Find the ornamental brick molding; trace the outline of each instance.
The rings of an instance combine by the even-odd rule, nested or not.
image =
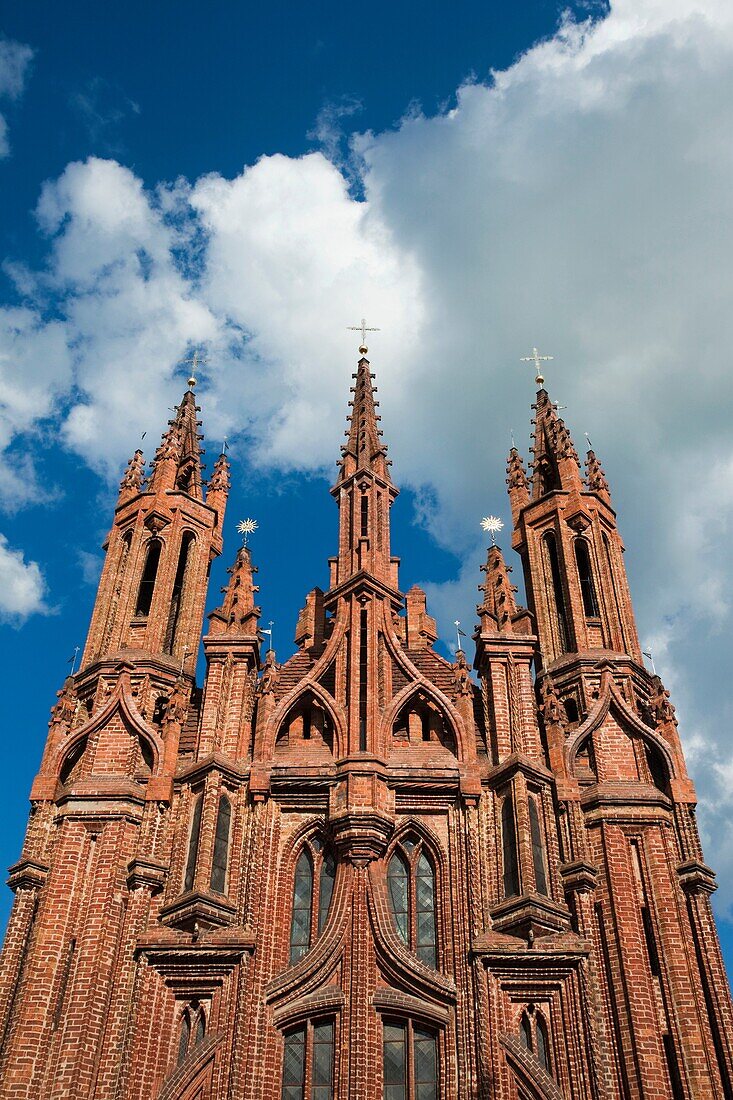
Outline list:
[[[436,650],[437,628],[418,586],[403,594],[390,536],[390,510],[398,494],[379,425],[374,377],[362,345],[333,496],[338,510],[338,538],[327,589],[312,588],[297,619],[294,655],[284,662],[261,650],[259,590],[250,546],[236,548],[222,599],[202,637],[210,562],[220,552],[231,470],[221,454],[206,485],[193,379],[167,427],[149,473],[138,450],[123,475],[80,669],[61,685],[51,716],[23,849],[8,878],[15,896],[0,967],[0,1097],[17,1100],[466,1100],[733,1100],[733,1013],[710,901],[716,877],[704,861],[674,708],[662,681],[644,667],[608,480],[593,450],[583,472],[570,432],[538,378],[531,473],[514,447],[506,467],[515,548],[523,567],[527,607],[521,607],[502,549],[492,544],[476,576],[481,594],[473,666],[462,648],[449,663]],[[201,685],[195,678],[200,642],[207,661]]]

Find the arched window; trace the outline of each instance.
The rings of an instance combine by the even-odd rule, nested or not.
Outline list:
[[[455,754],[455,741],[451,728],[438,708],[430,699],[420,693],[409,699],[401,709],[395,720],[392,732],[393,738],[399,741],[420,742],[438,742]]]
[[[536,1022],[537,1058],[542,1066],[548,1073],[551,1072],[551,1066],[549,1052],[549,1037],[546,1024],[541,1014],[536,1013]]]
[[[210,882],[211,889],[219,893],[225,893],[227,871],[231,817],[231,802],[225,793],[220,796],[217,818],[213,858]]]
[[[175,649],[176,637],[183,603],[184,587],[191,546],[195,537],[192,532],[184,532],[182,539],[174,582],[164,644],[164,652],[173,653]]]
[[[552,1073],[549,1033],[547,1024],[542,1014],[536,1010],[534,1005],[530,1004],[520,1017],[519,1034],[522,1044],[530,1051],[535,1054],[540,1064],[548,1073]]]
[[[548,894],[543,838],[539,815],[537,799],[531,794],[528,799],[528,804],[535,884],[537,892],[543,895]]]
[[[523,1044],[527,1049],[532,1050],[533,1048],[532,1033],[531,1023],[526,1012],[522,1014],[520,1022],[520,1038]]]
[[[646,745],[646,758],[651,778],[654,785],[665,794],[669,794],[669,772],[665,761],[659,749]]]
[[[383,1020],[383,1100],[438,1100],[439,1073],[437,1041],[436,1033],[417,1025],[412,1020],[388,1019]]]
[[[555,537],[552,532],[548,532],[542,537],[545,545],[556,615],[560,651],[565,652],[568,647],[568,640],[567,619],[564,592],[557,548]]]
[[[335,1022],[332,1017],[309,1022],[286,1033],[284,1039],[284,1050],[281,1100],[305,1100],[306,1096],[313,1100],[332,1100],[334,1076],[334,1042]]]
[[[325,927],[330,909],[336,870],[335,860],[330,850],[316,837],[312,837],[304,846],[296,862],[291,921],[290,950],[290,964],[294,964],[305,955]]]
[[[158,570],[162,546],[161,542],[156,539],[151,539],[148,544],[146,558],[138,593],[136,608],[136,615],[145,616],[149,615]]]
[[[576,560],[584,611],[586,618],[598,618],[600,614],[593,577],[589,546],[587,540],[583,538],[576,538],[574,543]]]
[[[193,809],[187,861],[184,882],[184,891],[192,890],[194,885],[200,836],[203,796],[201,792],[196,798]]]
[[[181,1015],[177,1062],[180,1066],[189,1052],[202,1043],[205,1037],[206,1025],[204,1009],[197,1001],[193,1001],[185,1007]]]
[[[421,841],[406,837],[395,850],[389,861],[387,869],[388,897],[398,935],[425,965],[435,968],[437,964],[437,933],[435,872],[432,861]]]
[[[508,792],[502,801],[501,814],[504,894],[507,898],[519,895],[519,879],[516,830],[512,795]]]
[[[62,784],[67,785],[78,778],[82,768],[82,759],[88,744],[88,738],[84,737],[76,744],[66,756],[64,760],[61,768],[59,777]]]

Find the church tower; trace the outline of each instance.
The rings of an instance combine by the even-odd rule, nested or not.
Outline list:
[[[538,377],[531,472],[513,447],[507,468],[514,548],[522,561],[528,607],[520,607],[503,552],[492,544],[482,567],[473,677],[465,651],[449,662],[436,651],[437,628],[418,586],[402,593],[390,536],[391,509],[398,495],[379,424],[374,376],[362,344],[335,486],[339,536],[326,587],[310,590],[295,624],[295,653],[282,663],[260,647],[257,571],[246,544],[232,554],[227,584],[202,636],[210,562],[220,553],[230,470],[223,454],[204,483],[194,379],[169,423],[148,477],[137,450],[123,478],[81,667],[57,693],[22,855],[9,876],[15,899],[0,966],[0,1097],[16,1100],[551,1100],[703,1100],[733,1097],[733,1026],[730,997],[709,900],[715,877],[703,860],[674,710],[661,681],[643,666],[609,484],[592,450],[582,471],[568,430]],[[201,644],[206,664],[201,688],[194,677]]]

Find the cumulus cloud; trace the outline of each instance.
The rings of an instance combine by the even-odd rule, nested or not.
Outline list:
[[[149,190],[120,163],[95,159],[73,165],[44,188],[36,214],[50,244],[47,269],[15,274],[31,304],[5,319],[27,352],[30,393],[11,395],[4,439],[29,431],[50,408],[45,394],[55,384],[64,441],[104,474],[116,473],[136,437],[178,394],[174,367],[192,344],[206,344],[216,368],[203,378],[208,434],[248,432],[260,463],[292,469],[331,470],[343,413],[344,373],[355,346],[345,329],[362,315],[382,330],[370,341],[397,481],[419,490],[422,522],[463,559],[456,581],[430,590],[447,639],[453,618],[471,623],[482,550],[477,523],[488,510],[507,515],[502,472],[511,428],[526,445],[533,380],[519,359],[535,344],[555,357],[547,378],[580,444],[587,430],[607,468],[624,535],[641,634],[672,689],[703,800],[702,825],[711,839],[709,855],[727,879],[725,903],[733,901],[733,845],[724,845],[733,757],[726,691],[733,578],[727,544],[733,518],[730,372],[733,229],[733,147],[733,10],[727,0],[616,0],[603,18],[579,24],[566,20],[555,36],[529,50],[508,69],[458,88],[453,106],[428,118],[415,109],[390,133],[352,135],[351,146],[360,186],[351,189],[336,145],[301,158],[265,157],[230,180],[214,174]],[[43,364],[41,337],[58,342]],[[43,321],[48,300],[54,302],[54,321]]]
[[[0,620],[15,626],[22,624],[31,614],[47,614],[51,612],[45,601],[46,591],[46,584],[39,565],[32,561],[26,561],[22,552],[10,548],[6,536],[0,534]]]
[[[12,40],[0,38],[0,96],[13,100],[18,98],[22,93],[33,52],[30,47]],[[0,113],[0,158],[7,157],[10,152],[7,123],[5,117]]]

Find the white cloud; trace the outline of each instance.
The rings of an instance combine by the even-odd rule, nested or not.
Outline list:
[[[431,489],[422,515],[439,540],[464,556],[457,582],[430,591],[445,629],[456,616],[471,624],[478,574],[477,524],[488,510],[507,516],[502,472],[510,428],[526,441],[533,382],[518,360],[534,343],[556,357],[547,376],[579,443],[587,430],[606,466],[629,550],[628,561],[643,641],[656,645],[660,672],[671,683],[703,801],[701,821],[711,839],[707,856],[721,869],[727,905],[733,901],[733,847],[720,841],[730,808],[725,779],[733,769],[727,685],[733,573],[727,546],[733,518],[733,453],[730,442],[733,255],[733,8],[722,0],[618,0],[604,20],[579,26],[568,23],[491,81],[462,86],[451,109],[431,118],[413,110],[394,131],[353,138],[365,201],[354,199],[339,168],[318,152],[301,158],[267,156],[230,181],[216,174],[147,193],[131,171],[110,160],[71,165],[43,190],[37,216],[51,243],[48,271],[20,275],[38,304],[6,321],[27,351],[29,393],[12,394],[3,441],[49,414],[51,385],[64,395],[63,439],[97,469],[115,474],[142,429],[153,431],[180,388],[173,369],[191,343],[208,342],[213,362],[202,397],[209,434],[248,430],[263,464],[332,470],[343,416],[344,379],[356,342],[344,328],[364,315],[383,330],[371,340],[397,482]],[[58,350],[41,363],[41,303],[50,295],[61,317],[49,326]]]
[[[0,97],[12,99],[17,99],[22,93],[29,65],[33,55],[33,51],[29,46],[7,39],[0,39]],[[9,156],[10,150],[7,133],[7,123],[4,116],[0,114],[0,158]]]
[[[0,620],[18,626],[34,613],[49,614],[50,610],[45,601],[46,591],[46,584],[39,565],[32,561],[26,561],[22,552],[10,548],[6,537],[0,533]]]

